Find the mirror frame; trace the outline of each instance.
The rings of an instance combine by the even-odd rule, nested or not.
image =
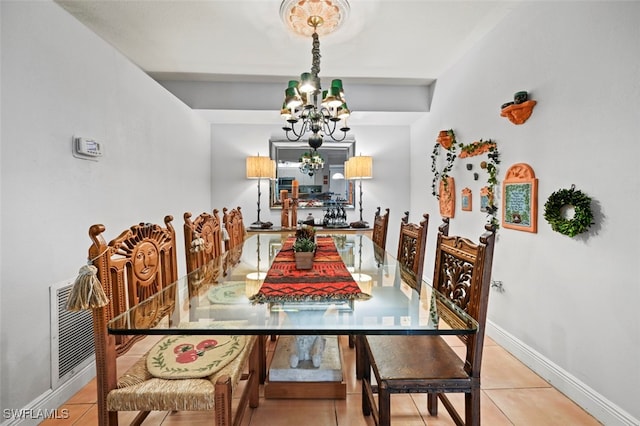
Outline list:
[[[280,150],[293,149],[306,149],[311,150],[307,141],[291,141],[279,139],[274,139],[269,141],[270,158],[276,161],[276,179],[270,182],[269,208],[274,209],[283,209],[279,199],[279,191],[277,190],[278,166],[280,157],[278,154]],[[339,142],[329,141],[325,141],[318,151],[320,152],[328,150],[344,150],[346,154],[345,161],[355,155],[355,140],[352,139]],[[355,209],[355,186],[352,181],[348,181],[348,187],[347,194],[349,195],[348,201],[342,206],[347,209]],[[315,200],[314,205],[308,205],[301,203],[298,204],[298,209],[323,209],[335,204],[328,202]]]

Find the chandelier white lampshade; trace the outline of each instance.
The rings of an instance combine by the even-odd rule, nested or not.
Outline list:
[[[260,219],[260,212],[261,184],[260,186],[261,179],[268,179],[272,180],[276,179],[276,163],[268,157],[254,156],[246,157],[246,179],[258,179],[257,221],[252,223],[249,227],[254,228],[270,228],[273,224],[270,222],[262,222]]]
[[[280,13],[283,20],[291,30],[299,34],[312,36],[312,63],[311,72],[302,73],[299,80],[290,80],[285,91],[284,101],[281,110],[281,117],[287,122],[283,128],[289,141],[298,141],[308,133],[308,144],[315,150],[322,145],[324,135],[335,141],[343,141],[350,130],[345,121],[351,115],[345,98],[342,80],[338,79],[332,80],[330,89],[322,91],[319,75],[320,69],[320,54],[319,33],[327,34],[337,29],[344,20],[349,10],[349,3],[345,0],[284,0],[281,5]]]

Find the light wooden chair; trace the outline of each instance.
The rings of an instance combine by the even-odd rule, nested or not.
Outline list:
[[[197,312],[200,307],[200,298],[216,284],[221,277],[231,265],[227,262],[227,258],[236,258],[236,253],[241,252],[242,246],[232,246],[228,252],[223,252],[222,248],[223,244],[221,220],[218,215],[218,209],[213,209],[213,215],[206,213],[202,213],[193,220],[190,212],[184,212],[184,232],[186,260],[188,271],[192,276],[189,280],[189,287],[190,311],[194,321],[197,321],[199,317]],[[245,318],[246,313],[238,306],[232,304],[214,305],[209,300],[203,308],[207,310],[216,309],[220,316],[232,320]],[[266,349],[264,338],[252,336],[259,348],[260,356],[259,373],[260,383],[264,383],[266,379]],[[238,222],[237,214],[233,212],[231,222]]]
[[[204,212],[192,220],[192,215],[189,211],[184,213],[184,225],[185,253],[187,253],[187,274],[217,258],[221,258],[224,251],[222,226],[218,210],[214,209],[212,214]]]
[[[480,425],[480,376],[484,337],[495,237],[495,230],[488,224],[478,244],[458,236],[448,236],[448,220],[439,228],[435,257],[433,287],[479,322],[476,334],[459,336],[466,348],[466,355],[462,360],[441,336],[366,336],[364,340],[364,373],[362,383],[362,408],[365,415],[373,414],[376,425],[386,426],[391,424],[391,407],[390,398],[392,393],[428,393],[428,410],[431,415],[436,416],[439,398],[457,425]],[[445,394],[455,392],[465,394],[464,417],[459,414]],[[376,385],[372,384],[371,373],[375,376]],[[443,317],[442,321],[446,322],[453,319]],[[378,396],[376,404],[375,392]]]
[[[130,349],[136,341],[145,336],[115,336],[108,333],[107,322],[135,305],[140,305],[131,319],[141,328],[151,328],[173,312],[176,301],[175,287],[169,285],[177,280],[176,239],[171,216],[166,216],[164,226],[146,223],[133,226],[107,244],[103,238],[104,226],[100,224],[93,225],[88,232],[93,243],[89,249],[89,256],[97,270],[97,277],[109,301],[104,307],[92,307],[96,360],[98,418],[100,425],[118,425],[118,411],[140,411],[133,424],[140,424],[151,411],[190,411],[211,410],[217,426],[236,424],[240,422],[246,406],[257,407],[259,400],[258,369],[258,346],[251,339],[247,339],[245,345],[236,358],[216,373],[204,378],[194,379],[162,379],[152,376],[147,369],[146,356],[141,357],[126,373],[118,377],[116,358]],[[233,393],[242,378],[247,381],[240,399],[240,404],[233,417],[231,405]],[[150,304],[144,300],[160,293]]]
[[[246,236],[246,230],[244,225],[241,207],[238,206],[237,208],[229,210],[225,207],[223,210],[223,223],[228,235],[228,240],[226,240],[226,250],[230,250],[235,247],[242,246]]]

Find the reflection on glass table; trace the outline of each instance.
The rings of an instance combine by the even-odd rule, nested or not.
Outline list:
[[[427,284],[423,283],[420,294],[403,282],[398,265],[391,253],[385,253],[382,263],[370,238],[361,234],[331,234],[337,250],[362,292],[371,297],[364,297],[349,303],[313,303],[250,303],[250,297],[258,291],[278,250],[282,247],[287,236],[273,233],[253,233],[245,242],[241,251],[232,256],[233,263],[219,259],[181,278],[158,294],[108,322],[108,328],[111,334],[192,334],[295,335],[376,334],[400,335],[413,334],[475,334],[477,325],[474,320]],[[173,300],[177,301],[172,316],[150,327],[151,321],[140,322],[138,318],[146,318],[161,306],[163,300]],[[441,318],[449,319],[447,326]]]

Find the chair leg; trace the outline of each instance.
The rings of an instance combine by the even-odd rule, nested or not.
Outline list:
[[[476,388],[477,389],[472,389],[470,393],[465,393],[465,425],[469,426],[480,426],[481,421],[480,420],[480,389]]]
[[[249,406],[256,409],[259,405],[259,386],[263,367],[262,364],[265,359],[265,340],[260,335],[257,340],[263,344],[259,344],[254,347],[250,356],[249,368],[250,376],[247,386],[250,386],[249,397]]]
[[[362,392],[361,399],[362,397],[362,411],[364,416],[368,416],[371,415],[371,404],[369,400],[369,392],[372,392],[371,387],[371,370],[367,356],[365,356],[361,346],[359,352],[362,358],[361,362],[362,372],[361,378]],[[361,343],[360,338],[362,337],[358,336],[357,339],[357,343]]]
[[[429,393],[427,397],[427,401],[428,409],[429,414],[433,416],[437,416],[438,410],[438,394],[434,393]]]
[[[215,393],[214,397],[215,403],[215,426],[232,426],[232,412],[231,405],[232,391],[231,380],[229,376],[223,376],[216,382],[214,391]]]
[[[364,353],[363,340],[365,337],[361,335],[354,336],[355,344],[355,359],[356,379],[360,380],[363,378],[364,364],[363,357],[365,356]]]
[[[264,384],[266,380],[267,370],[267,365],[266,360],[267,356],[266,343],[267,336],[263,337],[258,335],[258,346],[259,356],[258,369],[259,383]]]
[[[378,384],[378,402],[379,418],[379,422],[378,426],[391,426],[391,412],[390,393],[386,385],[387,384],[383,382]]]

